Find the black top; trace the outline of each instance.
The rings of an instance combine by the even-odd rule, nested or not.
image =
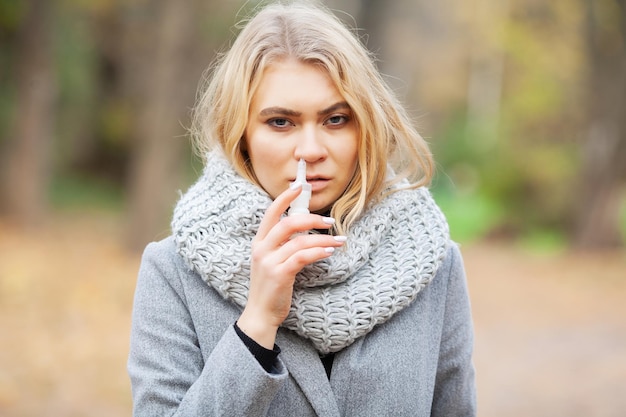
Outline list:
[[[274,364],[281,350],[275,343],[274,348],[270,350],[260,345],[241,330],[235,321],[234,328],[236,332],[248,349],[258,361],[265,371],[271,373],[274,368]],[[331,372],[334,359],[334,353],[330,353],[325,355],[320,355],[320,358],[324,367],[328,378],[330,379]]]

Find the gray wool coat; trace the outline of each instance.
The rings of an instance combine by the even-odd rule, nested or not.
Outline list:
[[[419,294],[412,304],[346,348],[336,353],[329,381],[317,353],[307,341],[289,330],[279,329],[276,342],[281,349],[274,371],[267,374],[237,335],[233,327],[241,312],[234,304],[222,298],[177,256],[172,237],[146,247],[139,274],[134,303],[128,371],[131,381],[135,416],[324,416],[376,416],[475,416],[474,372],[471,360],[473,337],[470,310],[463,265],[458,247],[452,244],[434,279]]]

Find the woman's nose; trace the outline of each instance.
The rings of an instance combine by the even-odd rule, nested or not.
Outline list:
[[[304,127],[299,138],[298,138],[294,154],[295,159],[299,160],[301,158],[310,163],[326,158],[327,154],[327,150],[323,140],[323,133],[319,131],[316,127],[312,126],[308,127]]]

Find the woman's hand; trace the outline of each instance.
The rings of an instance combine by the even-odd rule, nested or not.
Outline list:
[[[287,217],[281,217],[291,202],[301,193],[301,186],[294,189],[289,188],[277,197],[267,210],[252,244],[250,285],[247,303],[237,323],[240,329],[259,344],[269,349],[273,348],[277,329],[287,316],[290,308],[295,276],[304,266],[330,256],[336,247],[343,245],[346,237],[321,234],[295,234],[313,229],[327,229],[333,226],[334,219],[314,214],[303,214]]]

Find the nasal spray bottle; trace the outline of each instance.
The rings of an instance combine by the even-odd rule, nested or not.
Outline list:
[[[302,187],[302,191],[296,199],[291,202],[288,212],[289,216],[300,214],[309,214],[309,203],[311,196],[312,186],[306,180],[306,161],[301,158],[298,163],[296,181],[292,184],[296,184],[300,183]]]

